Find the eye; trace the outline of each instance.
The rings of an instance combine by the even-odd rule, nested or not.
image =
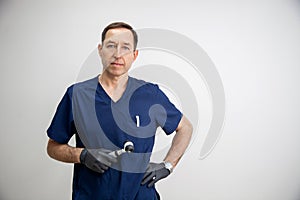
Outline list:
[[[122,46],[122,50],[123,49],[127,51],[129,51],[131,49],[127,46]]]
[[[116,45],[112,44],[109,44],[105,47],[110,48],[116,48]]]

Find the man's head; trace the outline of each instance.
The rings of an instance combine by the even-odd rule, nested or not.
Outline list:
[[[115,29],[122,28],[130,30],[133,36],[134,51],[135,50],[136,50],[137,45],[138,41],[138,37],[136,31],[134,30],[133,29],[129,24],[122,22],[116,22],[112,23],[105,27],[103,31],[102,30],[101,41],[103,43],[106,37],[106,33],[111,29]]]
[[[102,35],[102,44],[98,44],[98,51],[101,58],[102,63],[103,67],[103,73],[107,73],[111,76],[120,76],[126,74],[129,70],[132,64],[136,59],[138,54],[138,50],[136,50],[137,42],[137,35],[130,25],[122,22],[116,22],[109,25],[103,30]]]

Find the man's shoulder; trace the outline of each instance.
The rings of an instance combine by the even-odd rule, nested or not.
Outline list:
[[[98,84],[98,76],[82,81],[78,82],[73,84],[73,87],[84,88],[88,88],[90,87],[95,88]]]
[[[72,84],[69,88],[78,88],[87,89],[92,87],[93,88],[97,87],[98,81],[98,77],[95,77],[82,81],[77,82]]]
[[[97,77],[93,77],[95,78],[92,78],[82,81],[71,84],[67,89],[67,92],[71,97],[74,92],[83,91],[95,90],[97,87],[98,82],[98,78]]]
[[[146,80],[139,79],[134,77],[130,77],[132,84],[134,87],[143,89],[149,91],[157,91],[158,87],[158,85],[154,83],[146,81]]]

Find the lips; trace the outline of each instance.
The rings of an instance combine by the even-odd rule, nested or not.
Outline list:
[[[111,65],[119,66],[123,66],[125,64],[114,62],[112,62]]]

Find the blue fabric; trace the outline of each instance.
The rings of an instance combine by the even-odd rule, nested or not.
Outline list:
[[[167,135],[175,131],[182,116],[181,112],[173,105],[157,85],[133,78],[129,77],[128,84],[126,89],[120,100],[113,102],[99,83],[97,77],[80,83],[77,83],[68,88],[57,108],[56,112],[50,126],[47,131],[48,137],[60,143],[66,144],[75,133],[76,137],[76,147],[99,148],[104,148],[114,150],[123,148],[124,141],[128,140],[134,143],[134,153],[126,154],[122,154],[118,159],[118,163],[114,165],[103,174],[99,174],[80,164],[74,164],[73,189],[73,200],[111,199],[116,200],[151,200],[160,199],[155,187],[148,188],[140,185],[141,181],[150,158],[154,143],[156,128],[161,126]]]

